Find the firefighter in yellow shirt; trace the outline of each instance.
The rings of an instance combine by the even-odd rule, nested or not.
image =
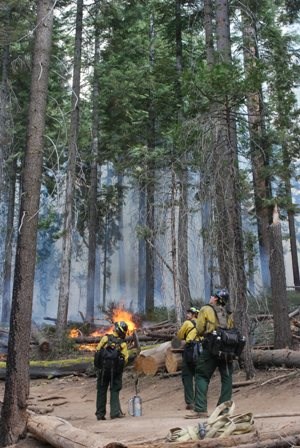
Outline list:
[[[177,338],[186,342],[183,353],[182,368],[182,381],[184,389],[184,397],[186,405],[186,409],[194,409],[194,404],[195,392],[194,388],[195,368],[196,365],[195,360],[193,357],[195,345],[196,341],[199,341],[196,328],[196,321],[199,311],[196,307],[192,307],[186,311],[186,319],[179,330],[177,334]]]
[[[119,394],[122,387],[122,380],[123,370],[128,361],[128,350],[125,338],[129,327],[125,321],[115,322],[115,328],[112,334],[108,334],[102,337],[98,345],[96,350],[99,351],[109,348],[109,352],[117,351],[118,353],[117,359],[109,359],[109,354],[106,358],[104,350],[103,351],[103,359],[102,364],[97,371],[97,388],[96,411],[97,420],[105,420],[108,387],[110,386],[110,415],[111,419],[120,418],[125,417],[120,408]]]
[[[221,378],[221,390],[219,399],[217,405],[230,400],[232,395],[232,370],[233,372],[232,360],[223,360],[212,354],[207,347],[207,342],[210,336],[218,327],[227,328],[233,328],[233,321],[232,314],[227,311],[226,306],[229,302],[229,295],[226,289],[222,289],[217,291],[210,299],[209,303],[201,308],[198,315],[196,326],[199,335],[204,337],[203,347],[203,351],[201,355],[198,359],[195,371],[195,406],[193,411],[184,418],[196,418],[207,417],[207,393],[210,380],[215,370],[218,368]]]

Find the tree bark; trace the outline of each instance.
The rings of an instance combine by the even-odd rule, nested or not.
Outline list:
[[[35,33],[29,109],[28,116],[27,139],[22,181],[21,201],[15,267],[9,337],[5,390],[0,423],[0,445],[5,446],[16,442],[25,434],[27,421],[26,409],[29,392],[29,355],[31,320],[36,252],[37,232],[43,157],[46,105],[48,85],[48,77],[52,36],[54,0],[38,0],[37,5],[37,17]]]

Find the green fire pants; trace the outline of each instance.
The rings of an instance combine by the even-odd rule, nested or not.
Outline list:
[[[194,378],[195,380],[195,365],[190,363],[187,363],[183,356],[182,367],[182,381],[184,389],[184,395],[185,403],[188,405],[194,405],[195,395]]]
[[[110,387],[110,417],[114,418],[118,416],[121,412],[119,396],[120,391],[122,388],[122,372],[115,372],[111,370],[102,369],[97,371],[97,387],[96,410],[96,415],[99,417],[104,417],[106,413],[107,395],[109,385]]]
[[[232,396],[232,379],[233,365],[232,361],[220,360],[217,356],[211,355],[208,350],[204,349],[198,359],[195,371],[195,410],[198,412],[207,412],[207,394],[209,383],[217,367],[221,376],[221,390],[219,399],[217,405],[230,400]]]

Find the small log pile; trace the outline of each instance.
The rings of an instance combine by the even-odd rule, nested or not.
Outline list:
[[[148,344],[157,344],[166,341],[170,341],[177,332],[177,328],[175,324],[167,320],[150,326],[144,327],[139,328],[135,331],[139,341]],[[72,338],[73,342],[78,346],[79,350],[83,350],[81,346],[85,345],[89,345],[92,347],[97,345],[101,339],[103,335],[105,335],[107,330],[111,329],[111,326],[107,327],[108,328],[102,327],[96,330],[100,330],[100,334],[96,336],[87,336],[80,334],[77,336]],[[126,337],[126,342],[130,345],[135,341],[134,335]]]
[[[171,322],[168,320],[166,320],[150,326],[148,326],[139,330],[139,333],[143,334],[149,337],[153,340],[161,341],[162,340],[170,341],[176,334],[178,330],[178,329],[175,323]]]

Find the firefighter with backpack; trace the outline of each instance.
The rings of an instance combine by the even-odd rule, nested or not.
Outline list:
[[[97,388],[96,411],[97,420],[105,420],[108,388],[110,385],[110,415],[111,419],[120,418],[125,417],[121,410],[119,396],[120,391],[122,388],[122,380],[123,370],[128,361],[128,351],[125,339],[128,329],[128,325],[123,321],[114,323],[114,330],[112,334],[108,334],[102,337],[97,347],[95,355],[95,364],[97,376]]]
[[[199,310],[194,307],[190,307],[186,312],[186,320],[184,321],[177,334],[177,339],[185,341],[185,343],[182,360],[182,381],[184,389],[184,397],[186,405],[186,409],[190,410],[194,409],[194,402],[195,394],[194,385],[195,371],[196,361],[195,357],[197,348],[196,344],[199,339],[196,328],[196,321],[198,314]]]
[[[203,351],[201,355],[198,359],[195,371],[195,409],[185,416],[185,418],[196,418],[207,417],[207,395],[209,383],[214,372],[218,368],[221,378],[221,390],[219,399],[217,405],[231,400],[232,392],[232,382],[233,364],[232,359],[226,359],[220,358],[217,354],[213,354],[210,348],[210,341],[212,341],[217,333],[216,330],[220,327],[230,329],[234,327],[232,315],[227,309],[229,304],[229,292],[225,289],[220,289],[210,299],[209,303],[201,308],[197,317],[196,328],[199,335],[204,337],[203,346]]]

